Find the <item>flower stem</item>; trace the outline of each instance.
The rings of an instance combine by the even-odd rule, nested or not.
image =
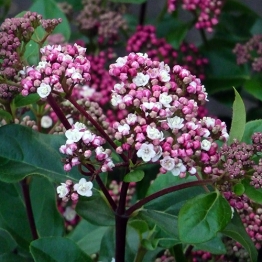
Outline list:
[[[212,179],[207,179],[209,180],[193,181],[182,184],[169,187],[152,194],[148,196],[136,203],[132,206],[126,211],[126,215],[129,216],[135,211],[140,208],[147,203],[157,198],[167,194],[187,188],[195,186],[200,186],[210,184],[212,184],[216,181]]]
[[[50,105],[54,111],[61,122],[67,130],[71,128],[71,126],[61,109],[57,103],[52,95],[50,94],[47,98],[48,101]]]
[[[32,208],[30,196],[29,189],[28,178],[24,178],[21,182],[22,189],[25,203],[27,215],[30,227],[31,232],[33,239],[34,240],[38,239],[38,236],[35,222]]]

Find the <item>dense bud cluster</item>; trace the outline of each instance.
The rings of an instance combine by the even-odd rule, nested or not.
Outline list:
[[[41,98],[46,98],[52,91],[70,93],[75,86],[80,84],[82,85],[91,79],[89,73],[90,63],[85,54],[86,49],[76,44],[72,45],[66,45],[62,46],[58,45],[52,46],[49,45],[41,48],[41,60],[36,67],[27,67],[24,72],[26,77],[21,80],[21,82],[23,89],[21,93],[23,96],[27,96],[28,94],[37,92]]]
[[[239,44],[241,43],[236,44],[236,45],[233,51],[236,55],[237,57],[237,64],[241,65],[250,62],[254,71],[261,72],[262,70],[262,35],[254,35],[249,41],[244,44]]]
[[[88,34],[91,37],[98,36],[98,43],[102,45],[107,44],[113,44],[117,40],[120,29],[126,29],[127,25],[122,15],[121,10],[115,10],[111,5],[107,6],[103,5],[101,0],[82,0],[83,8],[79,14],[76,19],[78,25],[81,31]]]
[[[211,167],[219,161],[218,147],[215,141],[218,140],[226,141],[228,137],[225,123],[219,120],[208,117],[198,120],[197,115],[199,105],[203,105],[207,100],[207,94],[204,87],[201,83],[200,79],[193,75],[187,70],[178,65],[173,67],[173,72],[175,81],[171,81],[169,66],[162,62],[152,61],[146,54],[136,53],[132,53],[125,57],[118,58],[115,64],[110,65],[109,73],[117,77],[122,81],[114,86],[111,102],[112,105],[120,109],[126,109],[129,113],[124,119],[114,124],[116,131],[115,138],[123,144],[116,149],[119,154],[125,152],[131,155],[134,153],[145,162],[154,162],[159,161],[161,166],[160,171],[162,173],[169,171],[174,175],[184,177],[188,171],[192,175],[197,173],[196,166]]]

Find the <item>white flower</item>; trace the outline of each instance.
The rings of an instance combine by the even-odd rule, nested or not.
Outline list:
[[[161,161],[160,159],[160,165],[165,169],[169,171],[170,171],[175,167],[175,163],[174,159],[169,156],[165,156]]]
[[[115,93],[113,93],[112,96],[111,100],[111,104],[114,106],[116,106],[122,102],[122,97],[119,95]]]
[[[51,117],[49,116],[43,116],[41,119],[41,127],[46,128],[47,128],[51,127],[53,122]]]
[[[201,149],[206,150],[204,151],[209,151],[209,150],[211,146],[211,142],[205,139],[201,142]]]
[[[179,129],[183,128],[184,124],[183,125],[184,119],[177,116],[176,116],[172,118],[167,118],[167,122],[169,127],[172,129]]]
[[[86,52],[86,48],[83,47],[75,43],[74,46],[75,47],[77,48],[79,54],[85,56]]]
[[[82,96],[84,98],[88,98],[92,96],[95,92],[95,89],[88,86],[89,85],[84,85],[79,91],[80,96]]]
[[[64,218],[68,221],[70,221],[74,220],[76,216],[76,212],[72,207],[68,206],[67,206],[63,214]]]
[[[179,158],[179,163],[175,164],[175,166],[171,171],[171,173],[175,176],[179,176],[181,172],[185,172],[186,171],[186,167],[183,165],[181,160]]]
[[[160,70],[159,75],[159,77],[162,82],[166,82],[170,81],[170,77],[169,73],[165,70]]]
[[[51,92],[51,86],[47,84],[43,83],[42,82],[38,88],[37,87],[37,92],[41,98],[46,98]]]
[[[148,58],[148,54],[146,53],[142,54],[144,53],[136,53],[137,55],[144,58]]]
[[[159,97],[159,101],[162,105],[166,107],[170,107],[170,103],[172,102],[172,96],[167,94],[166,92],[162,93],[161,93]]]
[[[156,154],[155,150],[154,152],[154,148],[153,144],[149,144],[145,143],[143,144],[142,144],[140,148],[137,152],[137,156],[142,158],[144,162],[147,162],[151,160]]]
[[[45,65],[51,66],[50,63],[49,63],[45,61],[40,61],[36,68],[38,70],[42,69],[43,67],[43,69],[47,66]]]
[[[61,199],[62,198],[65,197],[69,192],[69,190],[66,184],[65,183],[61,183],[61,185],[57,187],[57,193]]]
[[[137,86],[145,86],[148,82],[150,77],[148,76],[150,75],[146,75],[140,72],[133,78],[132,82]]]
[[[126,120],[127,124],[131,125],[135,124],[135,123],[137,120],[137,116],[134,114],[131,113],[127,115]]]
[[[162,147],[160,146],[155,146],[155,150],[156,154],[151,160],[153,162],[159,161],[158,160],[162,155]]]
[[[210,117],[203,117],[203,121],[208,128],[211,127],[213,128],[215,125],[215,119]]]
[[[160,132],[157,128],[153,127],[152,127],[148,125],[146,131],[147,133],[147,137],[153,140],[157,139],[162,140],[164,139],[163,134],[163,132]]]
[[[129,134],[130,128],[131,127],[127,124],[123,124],[125,125],[119,125],[118,128],[118,132],[123,133],[121,134],[125,135]]]
[[[76,129],[80,131],[81,130],[85,130],[86,128],[85,124],[84,124],[80,122],[76,122],[74,125],[74,129]]]
[[[70,129],[66,131],[65,134],[66,138],[71,142],[78,142],[82,137],[84,133],[85,132],[81,132],[77,129]]]
[[[83,134],[82,139],[85,144],[87,144],[93,141],[95,137],[95,133],[94,135],[90,130],[87,130],[83,132]]]
[[[124,84],[123,81],[122,83],[118,84],[120,83],[115,84],[114,87],[114,91],[120,92],[119,91],[123,88]]]
[[[91,190],[93,187],[93,183],[89,181],[87,182],[85,178],[81,178],[78,183],[74,185],[74,190],[77,191],[78,194],[84,196],[88,197],[92,196],[92,192]]]
[[[115,66],[120,67],[124,66],[125,65],[127,61],[127,57],[119,57],[116,61],[116,62]]]

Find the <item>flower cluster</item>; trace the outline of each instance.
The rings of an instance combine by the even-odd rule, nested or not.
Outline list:
[[[114,124],[116,130],[115,139],[121,142],[121,146],[116,149],[118,153],[126,153],[130,155],[135,154],[145,162],[159,162],[161,166],[160,172],[165,173],[169,171],[174,175],[184,177],[188,171],[193,176],[197,171],[197,167],[210,168],[218,162],[219,158],[218,148],[216,140],[226,141],[228,137],[225,124],[218,119],[207,117],[200,119],[197,118],[198,107],[207,101],[207,94],[204,87],[201,83],[200,79],[193,75],[186,69],[177,65],[173,67],[174,81],[171,81],[171,71],[168,65],[157,61],[152,61],[146,54],[136,53],[130,53],[128,56],[117,59],[115,64],[110,65],[109,73],[119,78],[121,82],[115,85],[112,94],[111,104],[119,109],[126,109],[129,113],[126,118]]]
[[[237,64],[241,65],[242,64],[247,64],[245,63],[251,62],[252,67],[254,71],[261,72],[262,70],[262,35],[254,35],[249,41],[244,44],[242,44],[238,43],[233,50],[233,53],[235,53],[237,57]]]
[[[91,197],[92,195],[93,182],[88,181],[87,182],[85,178],[81,178],[79,181],[79,183],[75,183],[75,185],[71,180],[67,180],[65,183],[61,183],[61,185],[57,187],[57,191],[56,189],[59,198],[60,198],[65,202],[69,201],[70,198],[73,202],[77,202],[80,194],[82,196]]]
[[[28,94],[37,92],[41,98],[46,98],[51,92],[53,90],[57,92],[63,92],[70,93],[76,85],[83,84],[90,80],[90,76],[89,71],[90,67],[90,63],[85,56],[86,49],[76,44],[72,45],[66,45],[62,46],[58,45],[52,46],[48,45],[40,49],[41,55],[41,60],[36,67],[27,67],[24,72],[26,76],[21,81],[23,89],[21,93],[23,96],[27,96]]]
[[[76,20],[80,30],[85,33],[90,37],[98,36],[98,44],[104,45],[105,44],[113,44],[117,40],[120,29],[126,29],[127,25],[122,15],[121,10],[114,10],[112,5],[107,6],[103,5],[101,0],[83,0],[82,2],[83,6],[82,10],[77,17]]]
[[[102,172],[110,171],[115,166],[111,158],[111,149],[104,149],[102,145],[106,143],[105,139],[92,133],[85,125],[77,121],[70,130],[69,128],[65,133],[67,139],[66,144],[61,146],[59,150],[63,154],[67,155],[65,160],[64,169],[66,171],[70,171],[72,167],[81,164],[85,165],[90,164],[94,164],[99,166],[99,171]]]
[[[162,61],[167,64],[178,64],[189,70],[191,73],[197,75],[202,81],[205,77],[204,72],[205,67],[208,62],[208,60],[200,55],[198,48],[192,44],[182,43],[178,50],[174,49],[166,40],[165,38],[158,38],[156,34],[156,29],[153,25],[149,25],[141,26],[140,24],[137,28],[135,33],[128,39],[126,50],[129,52],[146,52],[149,58],[153,60]],[[173,79],[171,74],[172,81]]]

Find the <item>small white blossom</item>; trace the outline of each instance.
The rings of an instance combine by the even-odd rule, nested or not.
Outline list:
[[[71,208],[73,207],[67,206],[63,214],[64,218],[68,221],[70,221],[74,220],[76,216],[76,212],[75,209]]]
[[[118,128],[118,132],[123,133],[121,134],[125,135],[129,134],[130,128],[131,127],[127,124],[123,124],[125,125],[119,125]]]
[[[185,172],[186,171],[186,167],[183,165],[181,160],[179,158],[179,163],[175,164],[175,166],[171,171],[171,173],[175,176],[179,176],[181,172]]]
[[[113,93],[112,96],[111,100],[111,104],[114,106],[116,106],[122,102],[122,97],[119,95],[115,93]]]
[[[127,115],[126,120],[127,124],[131,125],[135,124],[137,120],[137,116],[134,114],[131,113]]]
[[[47,66],[45,65],[51,66],[50,63],[49,63],[45,61],[40,61],[36,68],[38,70],[43,69]]]
[[[162,82],[166,82],[170,81],[170,77],[169,73],[165,70],[160,70],[159,75],[159,77]]]
[[[172,102],[172,96],[167,94],[166,92],[162,93],[161,93],[159,97],[159,101],[162,105],[166,107],[170,107],[170,103]]]
[[[77,129],[70,129],[66,131],[65,134],[66,137],[69,141],[74,142],[78,142],[82,137],[84,133],[85,132],[81,132]]]
[[[133,78],[132,82],[137,86],[145,86],[148,82],[150,77],[148,76],[150,75],[146,75],[140,72]]]
[[[184,127],[184,123],[183,125],[184,119],[177,116],[176,116],[172,118],[167,118],[167,122],[169,127],[172,129],[180,129]]]
[[[170,171],[175,167],[175,163],[174,159],[169,156],[165,156],[161,161],[160,159],[160,165],[165,169],[169,171]]]
[[[144,58],[148,58],[148,54],[146,53],[142,54],[144,53],[136,53],[137,55]]]
[[[84,196],[88,197],[92,196],[92,193],[93,183],[89,181],[87,182],[85,178],[81,178],[78,183],[74,185],[74,190],[77,191],[78,194]]]
[[[159,160],[159,159],[162,155],[162,147],[160,146],[155,146],[155,149],[154,147],[156,154],[151,160],[153,162],[155,162]]]
[[[156,154],[155,150],[154,152],[154,148],[153,144],[149,144],[145,143],[143,144],[142,144],[140,148],[137,152],[137,156],[142,158],[144,162],[147,162],[151,160]]]
[[[46,98],[51,92],[51,86],[47,84],[43,83],[42,82],[38,88],[37,87],[37,92],[41,98]]]
[[[160,141],[164,139],[164,137],[163,132],[160,132],[157,128],[153,127],[152,127],[148,125],[146,130],[147,134],[147,137],[153,140],[157,139],[161,140]]]
[[[211,128],[209,127],[213,128],[215,125],[215,119],[210,117],[203,117],[203,121],[208,128]]]
[[[61,185],[57,187],[57,194],[58,194],[60,198],[64,198],[69,192],[69,190],[66,184],[65,183],[61,183]]]
[[[81,130],[85,130],[86,129],[86,125],[80,122],[76,122],[74,125],[74,129],[76,129],[80,131]]]
[[[47,128],[51,127],[53,122],[51,117],[49,116],[43,116],[41,119],[41,127],[46,128]]]
[[[114,85],[114,91],[118,92],[123,88],[124,84],[123,82],[120,84],[118,83]]]
[[[88,98],[93,97],[91,96],[95,93],[95,89],[88,86],[89,85],[85,85],[81,87],[79,91],[80,96],[82,96],[84,98]]]
[[[211,147],[211,142],[205,139],[201,142],[201,149],[206,150],[204,151],[209,151],[209,150]]]
[[[120,67],[124,66],[125,65],[127,61],[127,57],[119,57],[116,61],[116,62],[115,66]]]

